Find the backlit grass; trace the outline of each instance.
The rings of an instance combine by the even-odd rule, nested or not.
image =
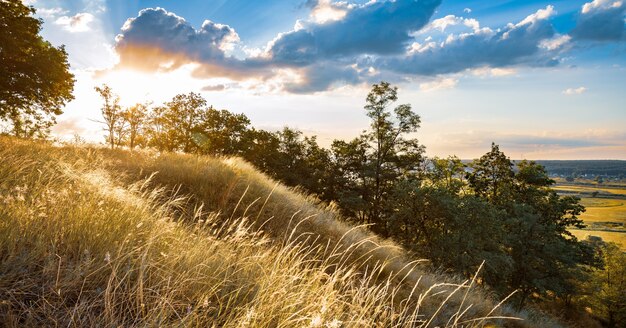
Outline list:
[[[272,181],[241,160],[146,152],[134,153],[93,148],[57,147],[0,137],[0,311],[0,325],[10,327],[33,326],[82,326],[299,327],[367,327],[502,326],[543,327],[558,326],[555,322],[532,313],[517,312],[493,299],[473,280],[466,281],[429,272],[407,256],[402,249],[359,228],[342,222],[332,208],[320,209],[307,197]]]

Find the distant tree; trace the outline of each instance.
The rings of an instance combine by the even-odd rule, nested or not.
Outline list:
[[[596,175],[595,180],[597,183],[597,184],[601,184],[605,181],[604,180],[601,176],[597,176]]]
[[[138,139],[140,139],[143,125],[146,119],[148,107],[146,104],[139,103],[124,110],[121,114],[126,126],[128,138],[128,144],[131,150],[134,149],[137,144]]]
[[[203,114],[206,110],[207,101],[198,93],[190,92],[191,93],[177,95],[170,101],[165,104],[167,108],[167,121],[172,125],[168,128],[176,141],[178,148],[184,152],[196,152],[199,148],[195,140],[194,136],[198,131],[198,127],[202,120]]]
[[[125,133],[125,124],[121,107],[119,104],[120,98],[112,90],[108,85],[105,84],[100,87],[95,87],[95,89],[103,99],[104,103],[101,109],[103,120],[101,123],[105,124],[105,130],[108,134],[105,138],[112,150],[115,146],[119,146]]]
[[[31,16],[35,13],[34,8],[25,6],[21,0],[2,0],[0,6],[0,121],[8,121],[12,126],[12,133],[16,136],[21,137],[46,136],[50,128],[56,121],[55,115],[60,115],[65,104],[73,99],[74,76],[69,72],[69,66],[66,52],[63,46],[55,48],[38,34],[41,29],[42,21]]]
[[[573,176],[568,176],[564,179],[568,182],[573,182],[575,181],[575,177]]]

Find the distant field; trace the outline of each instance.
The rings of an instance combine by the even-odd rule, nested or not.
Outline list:
[[[597,191],[602,194],[621,196],[626,196],[626,185],[622,188],[614,187],[594,186],[590,185],[569,185],[561,184],[554,187],[555,190],[560,191],[569,192],[582,193],[587,194],[592,192]]]
[[[570,232],[576,236],[579,240],[583,240],[587,238],[587,236],[594,236],[601,237],[604,241],[609,242],[614,242],[618,244],[623,251],[626,251],[626,233],[614,232],[601,231],[587,230],[570,230]]]
[[[626,200],[618,199],[592,198],[582,198],[581,202],[586,208],[586,212],[581,217],[583,220],[591,222],[619,222],[626,225]]]
[[[573,230],[571,231],[578,239],[584,239],[589,235],[601,237],[604,241],[617,243],[626,252],[626,185],[622,188],[615,186],[594,185],[589,183],[583,184],[558,184],[554,189],[561,193],[578,194],[581,198],[581,204],[586,207],[586,212],[580,216],[585,221],[591,230]],[[589,196],[594,192],[598,192],[598,197],[593,197]]]

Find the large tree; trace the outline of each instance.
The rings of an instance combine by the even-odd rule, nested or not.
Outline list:
[[[352,142],[347,144],[339,142],[334,144],[335,156],[339,161],[349,166],[339,168],[348,180],[353,180],[357,185],[357,192],[349,195],[350,200],[347,204],[359,206],[351,209],[344,206],[344,212],[349,213],[367,223],[372,225],[372,230],[386,237],[389,236],[388,226],[392,204],[388,202],[398,182],[419,172],[423,159],[423,148],[411,134],[417,131],[420,125],[420,117],[411,110],[411,105],[403,104],[390,108],[397,100],[397,87],[392,87],[388,82],[382,82],[374,85],[367,97],[365,108],[367,116],[371,119],[371,129]],[[360,201],[354,202],[354,196],[360,197]],[[361,149],[349,149],[352,147],[361,147]],[[345,158],[352,155],[358,158]]]
[[[494,206],[503,213],[501,219],[506,233],[503,242],[513,263],[510,274],[505,281],[509,291],[518,290],[518,303],[520,308],[530,296],[543,296],[547,295],[566,296],[573,287],[572,283],[580,274],[581,265],[593,265],[593,260],[585,244],[579,242],[567,229],[586,227],[579,216],[585,209],[579,203],[579,199],[571,196],[559,196],[551,187],[555,182],[548,177],[545,168],[533,162],[523,161],[517,164],[517,172],[513,168],[513,162],[493,143],[491,151],[472,163],[472,172],[468,173],[469,185],[476,195]]]
[[[9,122],[14,135],[21,137],[45,136],[50,128],[55,122],[55,115],[62,114],[62,107],[69,101],[73,99],[74,76],[69,72],[69,65],[66,52],[63,46],[55,47],[43,39],[39,34],[43,22],[31,16],[35,13],[34,8],[25,6],[20,0],[1,0],[0,5],[0,121]]]

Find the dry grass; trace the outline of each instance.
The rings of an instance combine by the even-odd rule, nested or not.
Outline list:
[[[517,313],[491,300],[473,281],[464,281],[423,271],[416,262],[409,262],[401,248],[367,233],[364,229],[343,224],[332,209],[321,209],[306,197],[271,181],[244,162],[236,159],[220,159],[173,154],[137,153],[73,147],[60,148],[0,137],[0,315],[0,326],[120,326],[343,327],[528,326],[558,326],[554,322],[531,313]],[[498,317],[522,316],[523,321]]]

